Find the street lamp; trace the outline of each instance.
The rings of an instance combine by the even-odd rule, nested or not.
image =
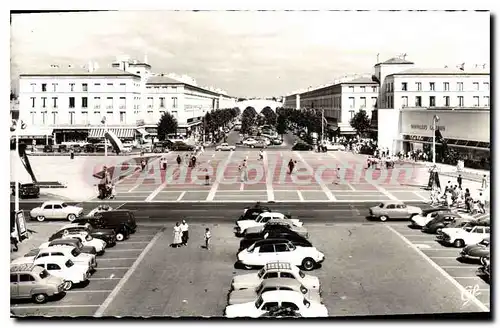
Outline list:
[[[19,156],[19,128],[22,130],[26,129],[26,124],[21,120],[19,125],[18,126],[17,120],[12,120],[10,130],[14,132],[15,132],[15,149],[16,155],[14,156]],[[15,181],[15,212],[19,211],[19,176],[18,171],[19,169],[16,164],[14,167]]]
[[[102,124],[104,124],[104,141],[105,153],[105,157],[107,157],[108,148],[107,147],[107,139],[105,134],[107,133],[107,121],[106,116],[104,116],[101,121]]]
[[[439,116],[435,115],[433,117],[433,148],[432,152],[433,158],[433,165],[437,164],[436,163],[436,124],[439,120]]]

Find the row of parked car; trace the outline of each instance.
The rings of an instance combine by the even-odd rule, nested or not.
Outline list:
[[[267,317],[288,316],[311,317],[328,317],[328,311],[322,302],[321,295],[320,283],[318,278],[304,273],[300,268],[308,271],[317,267],[326,258],[308,241],[309,234],[299,219],[273,211],[266,207],[257,206],[245,209],[243,214],[236,222],[235,233],[237,237],[242,237],[237,256],[237,264],[247,269],[260,268],[258,272],[235,276],[232,281],[230,291],[228,295],[228,305],[223,313],[227,317]]]
[[[106,249],[115,245],[135,232],[137,227],[133,213],[126,210],[114,210],[110,207],[101,205],[83,217],[73,220],[73,222],[62,227],[37,248],[31,250],[23,256],[12,261],[10,267],[11,299],[31,299],[37,303],[43,303],[53,296],[63,294],[68,290],[78,286],[84,287],[98,266],[96,256],[104,254]]]

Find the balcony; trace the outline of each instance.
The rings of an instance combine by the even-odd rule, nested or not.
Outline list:
[[[106,109],[113,109],[113,105],[108,105],[107,107],[106,105]]]

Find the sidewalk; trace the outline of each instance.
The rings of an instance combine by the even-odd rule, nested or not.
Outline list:
[[[28,238],[19,243],[17,252],[11,252],[10,255],[11,261],[17,258],[24,256],[28,252],[33,249],[38,248],[41,243],[47,242],[50,236],[67,223],[68,222],[46,222],[40,223],[33,221],[26,221],[26,226],[28,230]]]

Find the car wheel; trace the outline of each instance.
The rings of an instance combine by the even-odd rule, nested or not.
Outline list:
[[[455,239],[454,245],[455,247],[460,248],[464,247],[465,245],[464,241],[461,239],[457,239],[456,241]]]
[[[254,145],[251,145],[250,148],[254,148]]]
[[[437,234],[441,234],[442,230],[441,226],[440,228],[437,228],[436,231]]]
[[[253,266],[249,265],[243,265],[243,266],[246,270],[250,270],[253,269]]]
[[[71,222],[72,222],[76,219],[76,215],[74,214],[69,214],[67,217],[67,219]]]
[[[126,238],[123,237],[125,237],[123,233],[118,233],[116,236],[116,240],[118,241],[122,241]]]
[[[36,303],[40,304],[46,302],[47,298],[47,295],[42,293],[38,294],[33,295],[33,299]]]
[[[383,216],[379,216],[381,217],[379,218],[381,222],[384,222],[388,220],[388,217],[384,215],[381,215]]]
[[[45,221],[45,217],[42,215],[40,215],[35,218],[40,222],[41,222]]]
[[[315,261],[311,258],[305,258],[302,263],[303,268],[307,271],[311,271],[315,266],[316,265]]]
[[[66,281],[66,290],[70,290],[73,286],[73,282],[71,281]]]

